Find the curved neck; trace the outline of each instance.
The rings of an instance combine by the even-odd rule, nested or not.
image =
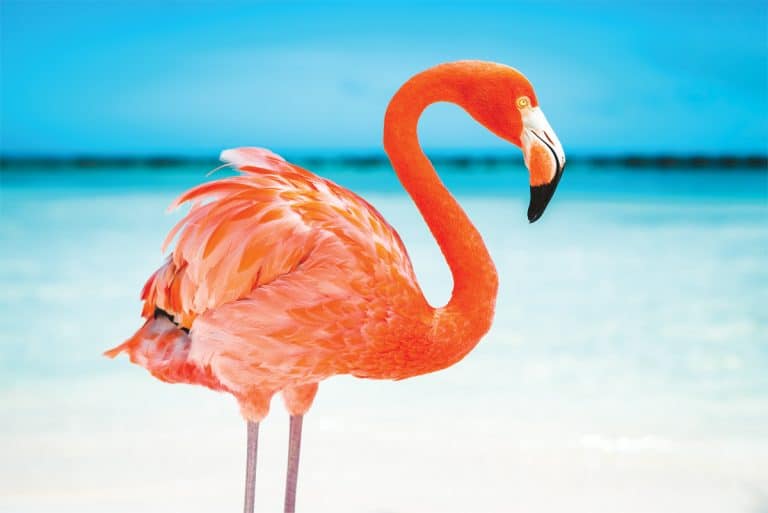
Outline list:
[[[462,339],[468,352],[487,331],[492,320],[498,285],[496,270],[480,234],[453,196],[449,193],[420,147],[417,134],[418,120],[425,108],[433,103],[443,101],[464,105],[466,86],[474,77],[450,68],[438,67],[417,75],[403,85],[393,98],[386,112],[384,127],[384,147],[401,182],[420,212],[444,255],[453,277],[453,292],[448,304],[436,311],[434,332],[437,337],[448,336],[455,340]]]

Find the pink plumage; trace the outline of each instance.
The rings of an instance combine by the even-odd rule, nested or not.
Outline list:
[[[164,248],[178,237],[168,261],[150,277],[142,293],[144,317],[153,318],[160,309],[176,323],[176,327],[162,315],[152,319],[131,339],[108,354],[113,356],[124,349],[161,379],[197,383],[235,394],[247,419],[260,420],[268,412],[269,398],[278,391],[311,386],[332,375],[346,373],[367,377],[401,378],[421,371],[415,366],[394,365],[385,355],[401,358],[397,351],[413,337],[427,334],[434,310],[424,301],[404,246],[395,231],[370,204],[351,192],[294,165],[265,149],[243,148],[224,151],[221,158],[240,168],[242,175],[200,185],[181,195],[171,207],[194,201],[189,213],[169,232]],[[168,359],[158,346],[154,354],[147,348],[161,339],[146,337],[160,322],[177,330],[179,343],[186,345],[184,362]],[[309,405],[288,403],[290,409],[303,413]],[[200,372],[179,373],[176,365],[195,368]]]

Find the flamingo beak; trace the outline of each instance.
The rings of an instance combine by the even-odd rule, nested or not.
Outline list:
[[[540,218],[550,201],[561,178],[565,164],[565,157],[563,149],[557,137],[539,107],[527,108],[522,114],[523,127],[521,139],[525,163],[529,170],[531,196],[527,215],[529,222],[533,223]]]

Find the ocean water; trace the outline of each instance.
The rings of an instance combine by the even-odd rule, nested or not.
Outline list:
[[[528,188],[524,169],[512,166],[444,169],[442,175],[484,235],[499,270],[501,284],[494,327],[473,353],[449,370],[401,382],[365,381],[342,376],[324,382],[305,424],[297,508],[305,512],[764,512],[768,510],[768,180],[766,172],[635,170],[574,165],[568,168],[551,206],[540,221],[530,226],[525,219]],[[4,169],[0,193],[0,512],[96,512],[239,511],[242,499],[245,429],[233,399],[196,387],[160,383],[125,359],[107,360],[100,353],[126,338],[140,325],[138,293],[147,276],[161,263],[160,244],[181,213],[164,213],[167,206],[181,190],[206,180],[206,168],[186,167],[165,169]],[[429,300],[442,305],[450,295],[450,274],[420,217],[388,168],[357,169],[320,165],[313,170],[359,192],[382,212],[402,235]],[[287,446],[287,417],[278,398],[262,427],[257,480],[257,511],[277,511],[281,506]]]

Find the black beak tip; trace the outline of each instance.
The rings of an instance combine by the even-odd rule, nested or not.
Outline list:
[[[539,210],[537,213],[531,206],[529,206],[528,213],[528,217],[529,223],[533,223],[537,221],[543,214],[543,210]]]
[[[556,174],[555,178],[551,182],[547,184],[530,187],[530,201],[527,214],[529,222],[532,223],[540,219],[554,194],[563,172],[561,167]]]
[[[531,186],[531,196],[527,214],[529,222],[532,223],[540,219],[554,192],[551,187],[551,183],[546,185],[536,186]]]

